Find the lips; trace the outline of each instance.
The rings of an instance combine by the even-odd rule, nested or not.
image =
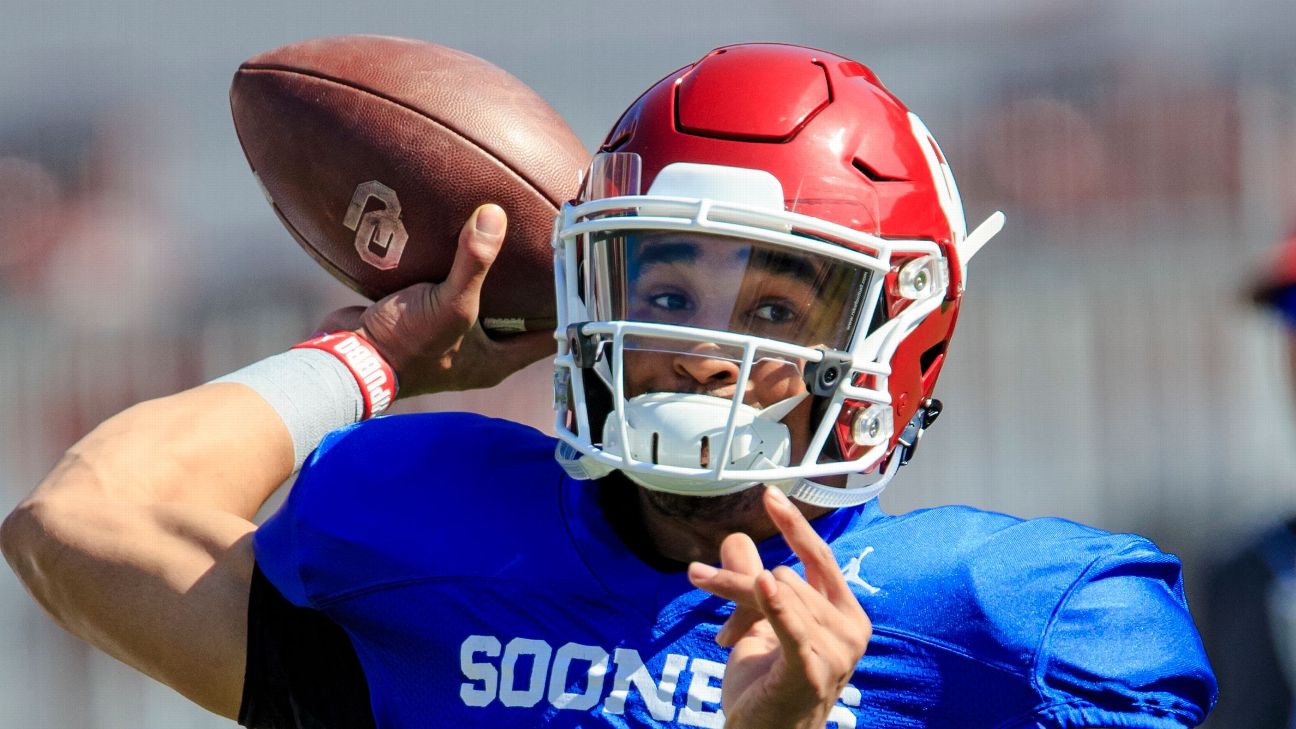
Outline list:
[[[665,393],[699,395],[704,395],[728,400],[732,400],[736,387],[726,387],[718,389],[709,390],[704,388],[650,388],[641,393],[626,393],[630,398],[640,394],[654,394]],[[752,395],[750,386],[744,400],[744,404],[759,410],[765,409],[766,405]]]

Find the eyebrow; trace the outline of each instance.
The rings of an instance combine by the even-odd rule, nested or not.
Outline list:
[[[810,285],[816,285],[820,278],[821,269],[804,257],[779,251],[772,251],[754,248],[753,253],[749,266],[762,269],[771,274],[782,276],[787,276]]]
[[[698,244],[687,242],[655,242],[641,246],[636,257],[636,263],[638,267],[645,267],[658,264],[667,264],[684,262],[689,263],[696,261],[699,256]]]
[[[741,257],[750,256],[747,265],[774,275],[786,276],[810,285],[818,284],[822,270],[804,256],[778,251],[773,251],[752,246],[736,248],[735,254]],[[700,257],[698,243],[686,241],[659,241],[642,245],[634,263],[636,271],[653,265],[695,262]]]
[[[752,246],[752,248],[735,248],[735,256],[742,258],[751,255],[747,265],[762,269],[772,274],[787,275],[813,283],[819,279],[819,268],[803,256],[778,250],[767,250]],[[662,243],[650,243],[639,248],[638,266],[651,266],[660,263],[695,263],[700,255],[697,244],[686,241],[662,241]]]

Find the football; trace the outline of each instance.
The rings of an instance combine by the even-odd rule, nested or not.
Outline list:
[[[575,195],[590,156],[561,116],[530,88],[504,70],[470,54],[428,42],[381,36],[343,36],[305,41],[260,54],[240,65],[229,92],[236,132],[250,166],[277,215],[304,250],[333,275],[364,296],[375,300],[416,282],[445,280],[453,260],[460,228],[478,206],[492,201],[505,209],[510,221],[504,245],[484,284],[481,305],[482,326],[497,333],[550,329],[554,324],[551,238],[557,209]]]

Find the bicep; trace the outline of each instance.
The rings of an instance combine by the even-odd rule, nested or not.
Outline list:
[[[162,682],[209,710],[231,718],[237,716],[246,654],[248,593],[253,566],[252,535],[255,526],[241,517],[206,507],[183,504],[142,504],[118,499],[88,497],[83,493],[51,496],[28,502],[6,523],[6,539],[29,539],[42,545],[11,559],[36,599],[65,628],[118,659]]]

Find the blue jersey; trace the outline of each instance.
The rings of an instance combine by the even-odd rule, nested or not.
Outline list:
[[[524,426],[460,413],[381,418],[331,434],[307,463],[285,504],[255,535],[257,564],[284,596],[298,606],[321,610],[349,634],[366,676],[378,727],[721,727],[720,688],[728,652],[713,641],[733,604],[692,588],[684,574],[657,571],[630,553],[608,525],[592,484],[569,479],[553,460],[554,440]],[[1181,727],[1201,723],[1215,696],[1216,684],[1184,600],[1179,562],[1136,535],[1114,535],[1057,519],[1024,520],[963,507],[945,507],[891,517],[874,503],[835,512],[814,521],[874,625],[872,641],[829,719],[837,729],[921,727]],[[759,545],[765,565],[799,565],[780,537]]]

